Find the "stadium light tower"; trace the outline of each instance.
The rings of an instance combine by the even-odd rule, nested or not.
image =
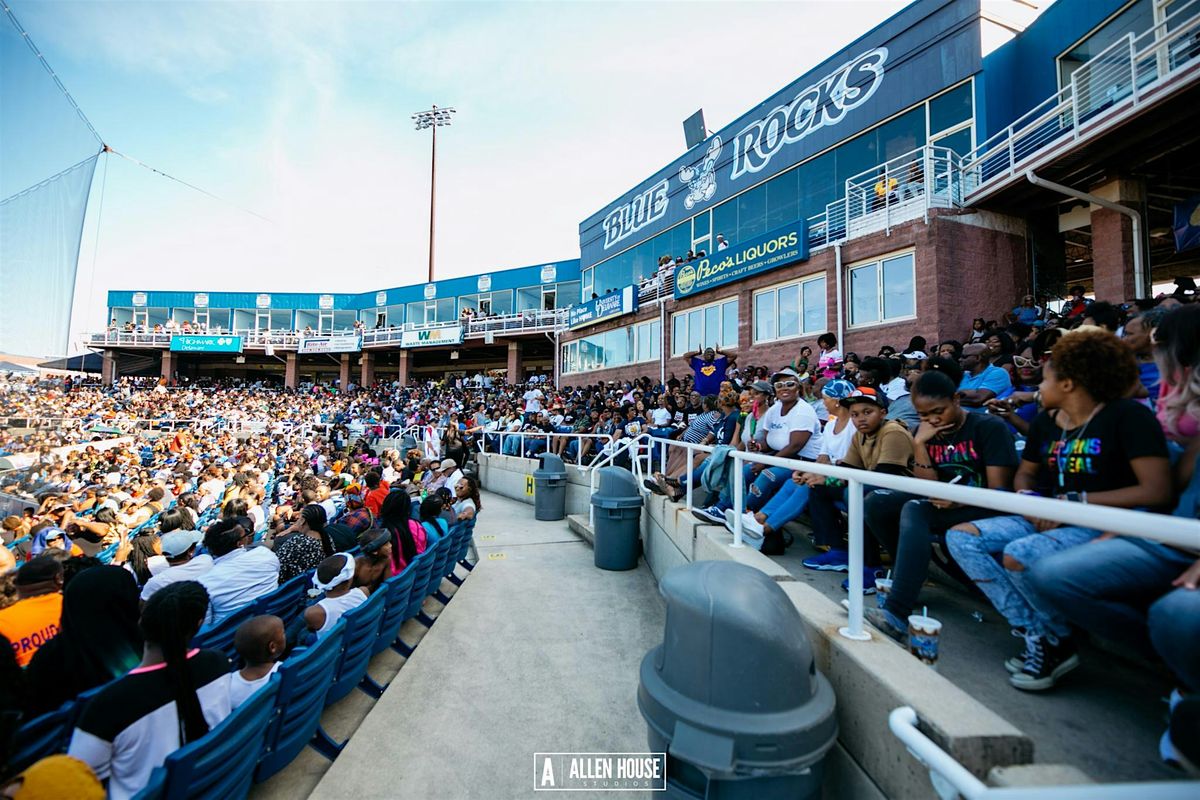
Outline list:
[[[440,108],[435,105],[429,110],[411,115],[417,130],[432,129],[430,212],[429,254],[428,275],[428,280],[431,284],[434,280],[434,249],[435,215],[436,157],[436,131],[438,127],[451,125],[451,115],[457,112],[455,108]]]

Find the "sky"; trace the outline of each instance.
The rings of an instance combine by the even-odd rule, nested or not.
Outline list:
[[[410,115],[433,105],[456,107],[453,126],[438,130],[436,276],[443,278],[578,257],[578,223],[685,151],[681,121],[703,107],[709,130],[717,130],[907,4],[901,0],[819,0],[804,2],[550,2],[544,3],[274,2],[162,2],[5,0],[109,147],[223,198],[216,200],[112,155],[101,159],[95,173],[80,251],[71,337],[103,326],[107,290],[363,291],[424,281],[428,260],[430,132],[414,130]],[[0,195],[6,197],[95,153],[99,145],[12,30],[0,42]]]

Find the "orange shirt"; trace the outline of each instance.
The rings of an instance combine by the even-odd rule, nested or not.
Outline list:
[[[0,631],[10,642],[18,664],[25,667],[39,648],[59,633],[62,610],[63,597],[61,592],[53,592],[24,599],[11,606],[0,610]]]
[[[364,498],[364,505],[372,511],[373,515],[377,518],[379,517],[382,504],[384,500],[390,492],[390,487],[389,483],[385,481],[381,481],[379,487],[374,490],[367,492]]]

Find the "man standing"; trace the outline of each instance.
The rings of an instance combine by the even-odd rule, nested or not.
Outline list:
[[[727,379],[727,372],[736,362],[736,355],[728,355],[722,352],[719,347],[708,347],[702,351],[693,351],[683,356],[694,375],[694,390],[702,396],[719,394],[721,383]]]

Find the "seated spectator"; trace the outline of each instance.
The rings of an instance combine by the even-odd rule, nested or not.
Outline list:
[[[390,490],[390,485],[382,481],[379,473],[372,471],[367,473],[364,479],[367,490],[363,501],[364,505],[375,518],[379,517],[382,504]]]
[[[1012,391],[1012,382],[1007,370],[991,365],[992,353],[987,344],[981,343],[967,344],[963,349],[961,364],[964,374],[959,387],[961,405],[973,412],[980,412],[984,410],[988,401],[995,399],[1004,399]]]
[[[213,558],[208,553],[196,555],[196,549],[203,540],[203,535],[195,530],[180,530],[170,531],[159,538],[160,548],[168,564],[168,568],[150,577],[143,586],[140,596],[141,602],[146,602],[155,593],[170,584],[183,580],[196,580],[213,566]]]
[[[315,568],[323,560],[335,553],[332,541],[326,530],[326,514],[324,508],[318,504],[313,503],[305,506],[292,525],[281,534],[273,539],[272,545],[280,563],[279,582],[283,583],[296,576]]]
[[[912,403],[907,379],[898,373],[903,363],[896,359],[873,358],[865,358],[860,372],[859,385],[872,386],[882,393],[887,404],[887,419],[900,421],[908,427],[911,433],[916,431],[919,424],[919,416]]]
[[[213,558],[213,566],[195,579],[205,587],[210,604],[208,622],[215,624],[239,608],[274,590],[279,584],[280,561],[269,547],[253,545],[253,535],[239,519],[223,519],[212,524],[205,533],[204,547]]]
[[[244,665],[240,670],[229,673],[230,684],[229,695],[231,709],[236,709],[267,683],[272,675],[278,670],[286,645],[285,629],[282,619],[273,615],[258,615],[242,623],[235,634],[233,643]]]
[[[413,503],[405,492],[396,492],[389,495],[383,505],[379,523],[391,535],[391,574],[396,575],[401,573],[419,554],[424,552],[427,544],[425,531],[419,522],[412,519]]]
[[[142,611],[140,626],[145,643],[141,665],[102,690],[84,709],[71,740],[68,754],[87,763],[101,780],[108,780],[108,796],[114,800],[127,800],[148,784],[152,770],[162,765],[166,757],[185,744],[198,740],[231,713],[227,656],[215,650],[188,650],[190,642],[201,626],[208,608],[208,596],[202,585],[193,581],[180,581],[155,594]]]
[[[1139,374],[1139,386],[1133,397],[1141,399],[1153,410],[1158,399],[1160,388],[1160,373],[1155,359],[1153,337],[1155,329],[1164,316],[1164,312],[1160,310],[1151,310],[1130,318],[1123,327],[1121,336],[1123,341],[1133,352],[1138,364]]]
[[[1166,442],[1152,413],[1134,400],[1122,399],[1138,374],[1133,354],[1110,332],[1088,327],[1068,333],[1055,346],[1044,368],[1040,391],[1045,411],[1033,420],[1014,482],[1017,492],[1106,506],[1161,509],[1171,498]],[[1044,557],[1096,539],[1102,531],[1019,516],[999,516],[956,525],[947,533],[947,544],[955,560],[1014,628],[1021,630],[1026,644],[1020,668],[1009,665],[1012,686],[1029,691],[1047,690],[1080,663],[1066,621],[1036,597],[1025,572]]]
[[[363,532],[358,538],[359,555],[356,556],[356,566],[355,585],[363,588],[369,593],[374,593],[390,575],[390,561],[392,553],[392,542],[390,533],[386,529],[374,528]]]
[[[464,521],[473,519],[481,510],[481,503],[479,487],[477,479],[472,476],[463,476],[455,483],[455,501],[452,506],[456,521]]]
[[[330,632],[345,613],[366,601],[367,593],[360,587],[354,587],[356,566],[354,558],[347,553],[338,553],[322,561],[313,576],[313,586],[324,592],[324,597],[304,611],[303,619],[308,631],[318,639]]]
[[[48,553],[34,558],[19,568],[14,581],[19,601],[0,610],[0,634],[10,642],[18,665],[26,666],[41,648],[59,634],[63,603],[63,562]]]
[[[701,444],[734,445],[739,428],[740,418],[738,397],[729,389],[716,399],[717,412],[720,416],[711,433],[712,439],[706,438]],[[662,473],[655,473],[653,480],[647,478],[642,484],[655,493],[664,494],[676,501],[686,493],[686,487],[689,482],[694,486],[698,486],[704,471],[710,460],[706,457],[698,467],[675,478],[669,478]],[[702,498],[701,503],[708,506],[708,498]],[[700,420],[703,416],[695,419]]]
[[[914,458],[912,437],[903,423],[887,420],[884,401],[872,387],[860,387],[839,402],[848,409],[856,432],[841,465],[849,467],[888,474],[911,476]],[[802,562],[805,568],[828,571],[849,571],[849,552],[843,544],[844,534],[836,506],[844,497],[844,483],[833,479],[816,478],[810,482],[809,514],[812,520],[815,545],[827,551]],[[880,560],[877,544],[868,537],[864,537],[864,588],[872,590]]]
[[[53,710],[87,690],[100,686],[124,674],[139,663],[142,653],[142,637],[138,629],[139,608],[137,587],[130,573],[118,567],[100,566],[80,573],[63,591],[60,632],[37,651],[26,669],[27,711],[31,717]]]
[[[1002,421],[986,414],[970,414],[961,407],[953,381],[941,372],[924,372],[914,385],[914,404],[923,419],[913,440],[915,478],[1007,491],[1011,488],[1013,474],[1018,462],[1012,435]],[[989,510],[878,488],[864,499],[864,529],[893,556],[892,587],[883,608],[864,610],[869,621],[894,639],[903,640],[907,634],[907,617],[914,611],[920,590],[927,577],[933,539],[955,524],[999,514]]]
[[[820,350],[817,364],[819,377],[830,379],[837,377],[842,370],[842,355],[837,346],[837,338],[831,331],[820,335],[817,339],[817,344]]]
[[[1012,309],[1011,314],[1013,319],[1027,325],[1036,327],[1041,325],[1044,312],[1042,308],[1037,305],[1035,298],[1032,294],[1027,294],[1022,299],[1020,304]]]

